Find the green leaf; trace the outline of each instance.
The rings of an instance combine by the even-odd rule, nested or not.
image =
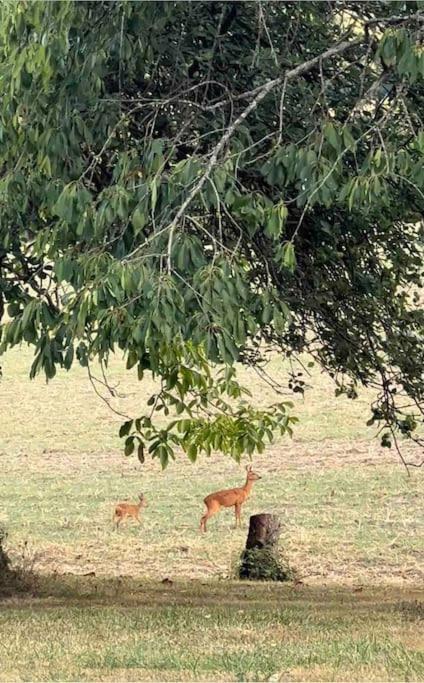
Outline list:
[[[71,223],[73,219],[74,215],[74,203],[75,199],[76,189],[74,184],[69,184],[64,187],[56,203],[53,208],[54,213],[60,218],[69,223]]]
[[[154,213],[156,207],[157,199],[157,177],[154,177],[150,184],[151,196],[151,202],[152,212]]]
[[[191,444],[188,448],[186,452],[189,459],[193,464],[197,459],[198,449],[197,451],[197,446],[193,444]]]
[[[72,365],[74,357],[74,347],[71,343],[68,348],[64,357],[64,361],[63,364],[66,370],[70,369]]]
[[[356,144],[354,139],[349,129],[346,125],[343,129],[343,140],[345,148],[349,150],[353,150],[355,148]]]
[[[262,314],[262,321],[266,324],[267,324],[271,321],[273,313],[272,312],[272,308],[270,304],[266,303],[264,306]]]
[[[128,420],[122,424],[119,430],[119,437],[121,438],[128,435],[133,425],[133,420]]]
[[[294,245],[291,241],[284,243],[283,250],[283,264],[286,268],[292,272],[294,272],[296,261]]]
[[[128,355],[127,361],[126,365],[127,369],[130,369],[136,365],[139,361],[139,356],[137,352],[135,351],[130,351]]]
[[[340,152],[341,148],[340,139],[338,132],[335,127],[333,123],[329,122],[324,126],[324,136],[336,152]]]
[[[18,303],[12,303],[8,305],[7,310],[9,317],[13,318],[18,315],[20,314],[21,310],[20,304]],[[29,306],[25,307],[28,308],[28,307]],[[25,322],[24,325],[26,324]]]
[[[140,207],[138,206],[133,213],[132,218],[132,222],[135,234],[137,234],[145,227],[146,223],[146,217]]]
[[[135,436],[130,436],[126,439],[125,444],[125,449],[124,451],[126,456],[128,456],[132,454],[134,450],[135,446],[134,441]]]
[[[143,443],[140,442],[140,443],[137,450],[137,457],[140,463],[143,464],[145,461],[144,451],[144,447]]]
[[[25,307],[23,311],[22,318],[22,325],[25,329],[29,323],[33,321],[39,307],[39,302],[35,300],[30,301]]]
[[[57,278],[59,282],[66,281],[70,282],[73,274],[74,270],[73,264],[71,260],[67,258],[62,258],[55,263],[54,268]]]
[[[221,167],[220,167],[215,170],[214,175],[214,183],[219,194],[223,193],[225,188],[227,176],[225,169]]]
[[[272,208],[268,213],[268,217],[265,224],[265,234],[269,237],[273,239],[278,239],[282,234],[286,218],[288,213],[284,203],[281,202]]]
[[[164,444],[160,444],[157,450],[157,454],[160,460],[161,466],[163,471],[167,466],[169,461],[169,452],[167,448],[166,448]]]

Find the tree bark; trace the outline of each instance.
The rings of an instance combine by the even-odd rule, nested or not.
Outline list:
[[[3,542],[6,536],[1,527],[0,528],[0,595],[5,591],[6,585],[10,577],[11,572],[9,566],[9,559],[3,547]]]
[[[249,530],[245,548],[241,556],[239,568],[239,578],[244,579],[270,581],[285,581],[290,579],[290,569],[282,563],[278,547],[281,526],[278,516],[266,513],[250,516]]]
[[[250,517],[249,524],[249,530],[246,545],[246,550],[254,548],[262,548],[266,546],[273,546],[277,545],[279,539],[281,527],[278,516],[266,513],[261,513]]]

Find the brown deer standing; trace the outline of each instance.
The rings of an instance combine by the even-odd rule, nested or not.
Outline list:
[[[223,507],[230,507],[234,506],[236,523],[237,528],[237,522],[241,525],[240,513],[241,509],[241,505],[245,502],[249,495],[254,481],[261,479],[259,475],[252,471],[252,466],[246,466],[247,476],[246,481],[243,487],[219,491],[209,495],[203,500],[207,508],[207,512],[202,517],[200,523],[200,530],[206,532],[206,524],[207,520],[219,511]]]
[[[136,504],[122,503],[118,503],[115,508],[113,518],[117,530],[122,520],[127,517],[131,517],[137,521],[141,524],[141,521],[139,516],[141,508],[147,506],[147,503],[143,493],[139,493],[139,502]]]

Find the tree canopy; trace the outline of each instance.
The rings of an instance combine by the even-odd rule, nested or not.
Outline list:
[[[305,351],[335,379],[336,391],[355,398],[359,384],[380,390],[369,420],[383,426],[383,444],[390,445],[399,432],[420,441],[418,427],[423,418],[424,316],[421,306],[424,188],[424,133],[421,116],[424,109],[424,15],[420,2],[59,2],[3,2],[0,8],[0,165],[0,305],[1,351],[25,342],[35,347],[31,376],[42,370],[50,380],[58,367],[87,366],[96,358],[105,367],[112,352],[124,352],[128,369],[152,373],[162,381],[160,391],[149,399],[151,411],[121,425],[126,453],[153,454],[165,466],[178,446],[194,461],[200,452],[219,450],[234,457],[261,451],[274,432],[289,433],[295,419],[284,401],[259,411],[237,380],[235,361],[246,362],[265,374],[264,359],[269,348],[295,360]],[[293,391],[303,392],[304,382],[295,371],[288,381]],[[165,427],[154,418],[161,411],[170,417]]]

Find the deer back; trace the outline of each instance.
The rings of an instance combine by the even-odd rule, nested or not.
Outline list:
[[[127,516],[134,516],[138,515],[141,506],[138,504],[120,503],[115,507],[115,512],[120,515]]]
[[[206,505],[212,503],[216,503],[223,507],[229,507],[238,504],[242,504],[246,500],[248,493],[244,487],[239,487],[241,488],[236,488],[218,491],[211,494],[206,497],[205,500]]]
[[[115,508],[115,514],[121,515],[126,516],[124,515],[131,516],[137,516],[140,510],[146,503],[144,496],[140,493],[139,502],[135,504],[131,503],[122,502],[117,504]]]

